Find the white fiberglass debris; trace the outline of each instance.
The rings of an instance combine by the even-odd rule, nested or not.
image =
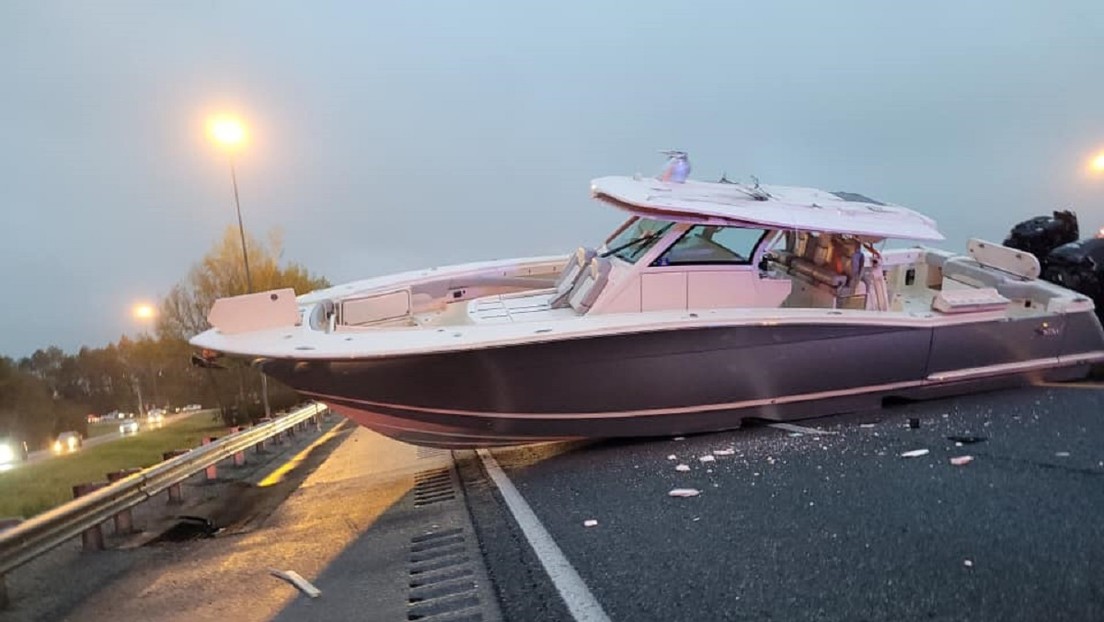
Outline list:
[[[671,454],[667,456],[668,461],[669,460],[676,460],[677,458],[677,456],[673,454]]]
[[[680,441],[685,440],[685,437],[681,436],[677,436],[672,439],[675,441]]]
[[[593,527],[598,525],[598,521],[594,519],[589,519],[584,521],[583,525],[586,527]]]
[[[699,461],[703,462],[711,462],[715,461],[715,459],[713,455],[704,455],[699,457]]]
[[[973,461],[973,457],[968,455],[964,455],[950,458],[950,464],[957,466],[962,466],[967,464]]]
[[[1055,455],[1057,457],[1068,457],[1070,456],[1070,452],[1064,451],[1059,451],[1061,452],[1056,452]]]
[[[804,435],[804,434],[800,432],[790,432],[788,436],[792,438],[801,437],[805,436]]]
[[[700,490],[690,488],[676,488],[668,492],[669,496],[674,497],[692,497],[700,495]]]
[[[872,423],[864,423],[859,425],[860,428],[874,428],[876,424]]]
[[[974,565],[973,564],[972,560],[967,559],[965,560],[964,561],[964,566],[968,567],[972,567]]]
[[[311,598],[318,598],[322,592],[296,572],[289,570],[281,570],[270,568],[270,574],[286,581],[291,584]]]
[[[930,450],[926,449],[917,449],[904,452],[899,456],[906,458],[911,458],[920,457],[928,454]]]
[[[688,465],[684,464],[679,464],[675,467],[676,471],[682,472],[686,472],[690,471],[690,467]]]
[[[734,455],[735,450],[731,448],[725,449],[715,449],[712,453],[716,455],[724,456],[729,455]]]

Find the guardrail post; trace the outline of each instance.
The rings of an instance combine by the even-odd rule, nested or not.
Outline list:
[[[0,610],[6,609],[10,604],[6,584],[6,580],[5,575],[0,574]],[[23,522],[23,517],[8,517],[4,518],[0,518],[0,532],[18,525]]]
[[[213,464],[205,468],[205,477],[207,482],[211,482],[217,480],[217,465]],[[218,439],[218,437],[204,437],[202,441],[202,445],[209,445]]]
[[[233,454],[233,465],[237,467],[245,466],[246,461],[246,456],[244,450],[242,450]],[[245,429],[244,426],[236,426],[231,428],[231,433],[237,433],[241,432]]]
[[[270,439],[262,439],[255,445],[256,453],[263,453],[267,444],[269,443]],[[266,423],[270,422],[274,419],[271,417],[263,417],[257,421],[254,425],[262,425]]]
[[[171,484],[167,489],[168,497],[167,504],[180,504],[183,502],[182,489],[182,483]],[[188,453],[188,450],[179,450],[179,449],[163,453],[163,459],[168,460],[179,456]]]
[[[99,551],[104,549],[104,538],[101,524],[98,524],[85,530],[81,533],[82,547],[84,551]],[[75,485],[72,488],[74,499],[83,496],[102,488],[105,484],[101,482],[94,483],[86,483]]]
[[[134,533],[132,510],[128,508],[121,511],[113,517],[114,531],[115,535],[122,535]],[[129,468],[105,474],[109,483],[113,483],[134,474],[139,473],[142,469],[134,468]]]

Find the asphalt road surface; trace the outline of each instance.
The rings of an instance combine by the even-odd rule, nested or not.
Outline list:
[[[549,444],[483,453],[418,449],[348,425],[307,459],[294,491],[270,516],[244,531],[212,539],[71,558],[80,571],[127,563],[85,595],[56,593],[53,619],[107,621],[122,619],[280,621],[340,620],[509,621],[576,620],[1104,620],[1104,388],[1076,385],[1034,388],[891,406],[877,411],[686,438]],[[17,572],[9,579],[16,606],[1,621],[36,611],[36,590]],[[294,569],[323,593],[313,600],[269,575],[269,568]],[[669,497],[673,489],[696,489],[697,496]]]
[[[677,440],[606,442],[492,452],[606,617],[622,620],[1104,620],[1104,392],[1098,389],[1045,387],[901,405],[869,413],[801,422],[827,433],[813,434],[767,426]],[[566,613],[531,595],[549,592],[541,566],[530,549],[520,559],[516,549],[525,539],[494,489],[498,511],[475,511],[476,525],[508,620],[565,619]],[[675,488],[697,488],[698,497],[679,498],[667,496]],[[954,467],[951,457],[972,456],[970,463]],[[901,454],[923,448],[929,453],[908,459]],[[919,419],[919,429],[909,428],[909,418]]]

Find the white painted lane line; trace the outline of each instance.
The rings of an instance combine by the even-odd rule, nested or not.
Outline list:
[[[787,431],[813,435],[833,435],[838,434],[838,432],[832,431],[828,431],[812,428],[784,423],[772,423],[767,426]]]
[[[478,453],[489,475],[501,493],[507,505],[576,622],[609,622],[609,618],[576,571],[489,451],[479,448]]]

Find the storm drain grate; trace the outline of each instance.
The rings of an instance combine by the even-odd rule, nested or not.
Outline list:
[[[439,457],[448,453],[449,450],[441,448],[419,446],[417,449],[417,457],[423,459]]]
[[[413,537],[410,544],[409,590],[407,619],[428,622],[481,622],[484,618],[480,604],[475,576],[468,553],[468,538],[462,528],[450,528]]]
[[[423,472],[415,476],[415,485],[413,491],[414,507],[420,507],[454,499],[456,494],[455,485],[451,469],[446,468]]]

